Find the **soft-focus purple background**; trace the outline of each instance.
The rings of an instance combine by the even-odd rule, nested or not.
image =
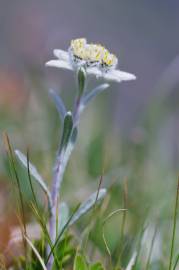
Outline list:
[[[179,2],[175,0],[168,1],[164,0],[137,1],[121,0],[115,0],[111,1],[103,0],[76,0],[72,1],[56,0],[49,1],[45,0],[33,0],[29,1],[21,0],[5,1],[1,0],[0,19],[0,71],[5,70],[11,77],[11,72],[16,73],[20,79],[24,80],[24,76],[28,77],[28,73],[31,67],[36,68],[48,82],[48,74],[53,72],[48,70],[44,67],[44,63],[52,57],[52,49],[57,48],[67,49],[71,39],[78,37],[85,37],[92,42],[100,42],[107,46],[110,50],[119,56],[119,67],[124,70],[135,73],[138,78],[136,82],[124,83],[120,85],[113,85],[113,89],[119,89],[119,91],[111,91],[112,116],[115,121],[115,126],[129,127],[133,125],[145,106],[154,94],[159,81],[162,75],[171,64],[177,56],[179,52],[179,36],[178,32],[179,18]],[[63,85],[63,83],[66,73],[59,71],[58,76],[60,79],[62,86],[69,86],[73,84],[73,80],[66,79]],[[179,73],[179,66],[177,61],[173,72]]]

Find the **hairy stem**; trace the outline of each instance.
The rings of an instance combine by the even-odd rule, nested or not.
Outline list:
[[[49,222],[49,232],[52,243],[54,244],[57,236],[56,234],[57,218],[57,213],[59,197],[59,193],[62,181],[63,181],[63,176],[72,151],[75,145],[71,146],[69,142],[67,149],[65,153],[63,151],[59,151],[57,155],[56,161],[55,163],[53,180],[52,185],[52,189],[51,193],[52,203],[51,216]],[[80,106],[81,98],[78,97],[76,100],[75,105],[73,116],[74,122],[74,127],[77,127],[79,122],[80,112]],[[54,259],[52,255],[51,255],[48,262],[47,267],[48,270],[52,270],[53,261]],[[50,247],[48,247],[47,252],[50,253]],[[69,148],[71,148],[71,151],[68,151]]]

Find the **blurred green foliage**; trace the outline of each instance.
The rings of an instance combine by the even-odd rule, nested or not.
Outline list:
[[[86,253],[89,260],[93,262],[101,260],[108,268],[111,262],[114,267],[118,262],[118,266],[126,266],[135,250],[140,249],[138,263],[134,269],[145,269],[146,262],[151,242],[151,234],[148,239],[148,244],[141,242],[143,228],[149,228],[154,225],[158,226],[159,236],[157,244],[160,251],[158,257],[153,255],[149,269],[167,269],[169,257],[172,227],[173,210],[176,191],[177,167],[177,156],[175,156],[175,143],[172,137],[176,127],[176,109],[167,104],[174,97],[169,95],[162,99],[158,98],[152,100],[139,117],[134,128],[126,134],[115,130],[105,107],[111,102],[109,93],[102,98],[98,97],[92,106],[84,113],[80,127],[79,139],[65,175],[62,198],[69,203],[70,207],[74,210],[74,202],[82,202],[99,184],[99,180],[102,174],[102,185],[108,188],[109,192],[101,207],[97,208],[97,212],[89,214],[80,220],[75,228],[75,240],[80,247],[87,237]],[[58,115],[47,96],[47,92],[41,84],[38,91],[30,91],[25,105],[19,112],[9,114],[6,108],[0,116],[2,130],[6,129],[14,148],[21,149],[25,154],[28,148],[30,154],[30,159],[37,167],[50,186],[52,174],[51,168],[55,158],[55,153],[61,131],[62,132]],[[17,169],[24,198],[26,205],[28,222],[35,219],[28,203],[33,200],[27,172],[17,163]],[[1,175],[13,184],[10,205],[17,205],[17,188],[14,188],[14,179],[10,173],[9,162],[2,144],[1,167]],[[73,262],[75,254],[74,245],[64,249],[65,254],[62,264],[67,265]],[[38,199],[39,209],[44,211],[43,206],[45,202],[45,198],[38,185],[34,184],[34,188]],[[127,208],[125,218],[123,213],[115,214],[103,228],[103,220],[112,212],[121,208]],[[179,246],[178,227],[177,227],[175,246]],[[68,100],[71,93],[62,93],[63,98]],[[30,269],[39,269],[38,266],[32,265]],[[103,231],[107,245],[103,242]],[[171,119],[175,119],[173,123],[171,131]],[[177,256],[177,248],[174,255]],[[110,251],[110,256],[107,247]]]

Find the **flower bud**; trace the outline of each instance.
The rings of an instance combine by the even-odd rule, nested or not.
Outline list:
[[[84,68],[83,67],[79,67],[81,68],[78,70],[78,82],[79,96],[81,97],[83,94],[85,88],[86,76],[86,72]]]

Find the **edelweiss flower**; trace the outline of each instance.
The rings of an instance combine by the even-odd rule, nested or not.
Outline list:
[[[116,69],[118,61],[117,57],[113,54],[108,51],[105,47],[99,44],[87,43],[86,39],[82,38],[72,40],[68,51],[61,50],[56,48],[53,52],[57,59],[47,62],[46,65],[49,66],[61,68],[71,70],[76,70],[80,67],[84,67],[87,73],[87,74],[94,75],[97,77],[101,77],[107,80],[117,81],[118,82],[132,80],[136,79],[135,75]]]

